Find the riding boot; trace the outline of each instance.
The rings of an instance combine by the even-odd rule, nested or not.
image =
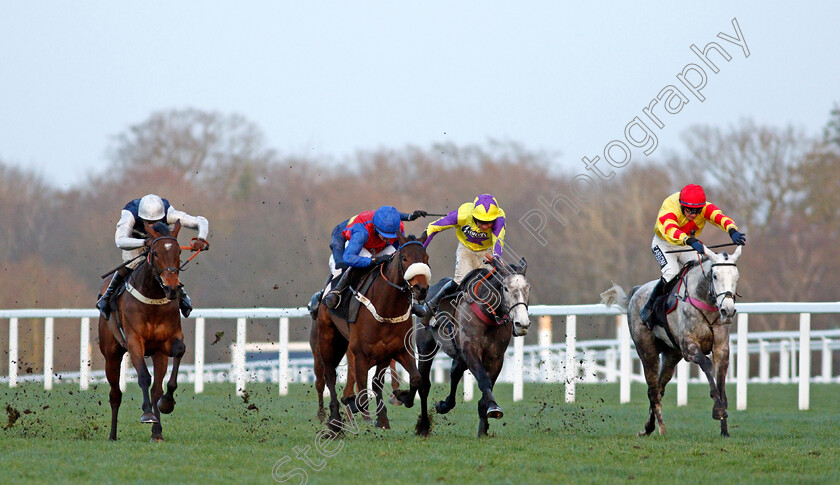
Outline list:
[[[436,294],[422,303],[416,303],[412,305],[412,312],[416,315],[422,318],[428,314],[437,311],[439,303],[441,299],[454,293],[458,289],[458,284],[453,280],[449,280],[444,284]]]
[[[101,295],[97,302],[96,306],[99,310],[101,315],[105,320],[109,320],[111,310],[110,305],[111,305],[110,301],[114,293],[123,283],[125,278],[121,271],[117,271],[111,280],[104,294]]]
[[[660,278],[653,289],[647,301],[641,311],[640,316],[642,320],[649,329],[652,329],[653,323],[651,318],[654,312],[654,306],[656,299],[660,296],[665,285],[665,281],[664,278]]]
[[[190,314],[193,309],[190,297],[186,293],[182,286],[179,290],[179,306],[182,314],[184,318],[188,318]]]
[[[320,290],[312,295],[312,297],[309,303],[308,308],[310,315],[314,321],[317,317],[318,308],[323,294],[323,290]]]
[[[341,294],[348,285],[349,283],[349,275],[353,268],[346,268],[343,272],[338,282],[334,288],[323,297],[323,303],[327,308],[334,309],[338,307],[341,300]]]

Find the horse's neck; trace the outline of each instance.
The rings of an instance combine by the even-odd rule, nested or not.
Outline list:
[[[144,261],[139,265],[138,265],[132,273],[130,278],[133,286],[145,296],[153,298],[164,294],[163,289],[155,281],[153,270],[148,261]]]
[[[704,301],[709,300],[709,281],[706,275],[710,267],[711,261],[705,261],[702,263],[697,265],[690,269],[686,275],[686,292],[692,297]]]
[[[392,284],[403,288],[406,284],[399,275],[398,264],[396,260],[392,260],[386,264],[385,268],[381,269],[382,274],[375,278],[371,286],[371,290],[373,290],[375,295],[383,294],[388,296],[387,302],[393,302],[392,306],[396,306],[397,304],[404,305],[404,303],[399,303],[403,297],[410,295],[410,292],[395,288]]]

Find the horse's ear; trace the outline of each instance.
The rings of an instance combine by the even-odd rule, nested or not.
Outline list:
[[[519,262],[519,266],[518,271],[520,274],[525,275],[527,267],[527,262],[524,257],[522,257]]]
[[[425,242],[428,236],[427,232],[424,230],[422,234],[416,239],[420,242],[425,244]]]
[[[731,257],[731,259],[733,263],[736,262],[739,257],[740,257],[743,246],[739,245]]]
[[[705,250],[704,253],[713,263],[719,263],[723,260],[723,256],[720,255],[716,253],[707,247],[703,246]]]
[[[181,228],[181,223],[179,219],[175,224],[173,230],[172,228],[171,234],[172,236],[177,238],[179,232]]]
[[[153,229],[153,225],[149,223],[150,222],[144,220],[143,222],[146,233],[150,235],[152,238],[156,238],[160,236],[160,233]]]
[[[407,241],[407,237],[402,233],[398,233],[398,237],[397,239],[400,246],[401,246]]]

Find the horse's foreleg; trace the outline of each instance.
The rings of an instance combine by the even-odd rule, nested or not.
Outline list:
[[[421,412],[416,425],[415,430],[416,434],[420,436],[428,436],[431,429],[431,422],[428,412],[428,396],[430,391],[431,385],[430,375],[433,364],[433,359],[437,350],[437,346],[434,340],[428,332],[422,329],[417,331],[415,335],[417,352],[419,363],[418,368],[418,372],[421,378],[419,390],[421,405]]]
[[[383,397],[383,390],[385,379],[385,375],[389,369],[388,362],[377,364],[375,373],[372,384],[374,394],[376,401],[376,416],[377,414],[376,426],[385,429],[390,429],[390,424],[387,416],[387,412]]]
[[[158,421],[153,423],[151,433],[151,442],[157,442],[163,441],[162,432],[162,426],[160,422],[160,411],[159,407],[160,401],[163,395],[163,388],[162,384],[168,365],[168,356],[160,352],[152,356],[153,367],[154,371],[153,382],[151,389],[151,399],[152,403],[157,403],[153,407],[153,412]]]
[[[394,391],[394,397],[408,408],[413,408],[415,396],[421,385],[422,379],[416,366],[414,357],[409,351],[404,351],[395,357],[399,363],[409,373],[409,390],[402,390],[398,389],[398,377],[395,370],[391,369]]]
[[[138,384],[141,389],[142,399],[143,397],[142,408],[143,414],[140,420],[141,423],[155,423],[159,422],[158,418],[155,416],[150,398],[150,389],[152,381],[152,377],[149,371],[144,358],[145,349],[143,344],[139,343],[136,338],[129,337],[128,342],[130,356],[138,377]]]
[[[465,362],[460,359],[453,359],[450,372],[450,392],[445,401],[438,401],[435,406],[436,413],[445,414],[454,408],[456,404],[456,395],[458,385],[464,373],[468,368]]]
[[[689,342],[684,351],[685,358],[690,361],[697,363],[700,367],[706,376],[710,386],[710,397],[714,400],[713,413],[713,418],[719,420],[726,417],[726,409],[721,399],[720,393],[713,372],[713,365],[711,360],[700,350],[699,346],[692,342]]]
[[[722,335],[716,335],[713,356],[717,372],[717,377],[716,381],[721,407],[717,408],[713,411],[713,418],[721,420],[721,436],[729,437],[727,421],[728,413],[727,414],[728,403],[725,386],[729,363],[730,354],[729,349],[729,336],[727,331]]]
[[[357,380],[355,374],[355,358],[352,351],[348,351],[346,354],[347,364],[347,379],[344,388],[343,394],[341,399],[341,403],[348,407],[351,413],[355,414],[361,412],[357,405],[356,399],[357,393],[361,393],[363,389],[356,389],[357,385]],[[366,409],[363,413],[366,419],[368,419]]]
[[[157,402],[157,406],[161,413],[168,414],[172,412],[176,403],[174,399],[174,393],[177,388],[177,380],[180,364],[186,350],[186,346],[181,339],[176,338],[171,341],[169,352],[173,359],[173,365],[169,380],[167,383],[167,391]],[[166,365],[169,359],[164,359],[164,374],[166,369]]]

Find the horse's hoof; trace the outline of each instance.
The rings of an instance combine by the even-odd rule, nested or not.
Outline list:
[[[153,443],[160,442],[164,442],[164,440],[162,436],[160,435],[153,435],[151,438],[150,442]]]
[[[170,414],[174,409],[176,403],[174,399],[170,397],[169,398],[165,395],[158,400],[157,405],[159,411],[164,414]]]
[[[718,420],[720,420],[728,418],[728,414],[726,410],[727,409],[713,409],[713,419]]]
[[[434,405],[435,411],[439,414],[445,414],[450,410],[447,406],[445,401],[439,401]]]
[[[346,406],[347,406],[352,414],[357,414],[361,412],[357,404],[356,399],[356,394],[350,396],[341,398],[341,402]]]
[[[319,422],[323,423],[326,417],[326,413],[324,409],[320,409],[317,414],[317,416],[319,420]]]
[[[499,406],[495,404],[491,404],[487,410],[487,418],[500,419],[504,416],[502,409]]]
[[[145,413],[141,416],[140,421],[140,423],[147,424],[154,424],[159,423],[159,421],[156,416],[152,413]]]
[[[384,429],[390,429],[390,424],[388,420],[384,420],[377,420],[376,425],[377,428]]]
[[[400,406],[402,405],[402,401],[401,403],[398,397],[397,399],[396,393],[389,398],[389,404],[396,406]]]
[[[392,399],[397,399],[401,403],[407,408],[413,407],[414,401],[414,396],[411,391],[405,390],[398,390],[394,392]]]

